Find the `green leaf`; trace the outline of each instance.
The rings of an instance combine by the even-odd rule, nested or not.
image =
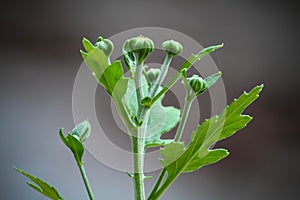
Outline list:
[[[242,112],[257,98],[263,87],[262,85],[254,88],[248,93],[244,92],[239,98],[234,100],[223,112],[220,117],[216,116],[204,121],[194,132],[192,135],[192,141],[185,149],[182,143],[171,143],[165,146],[161,151],[163,158],[161,162],[167,171],[168,175],[165,184],[169,184],[178,177],[181,173],[194,171],[206,165],[212,164],[226,157],[229,153],[223,149],[216,149],[212,150],[210,149],[212,145],[219,141],[229,137],[241,129],[245,127],[252,118],[247,115],[242,115]]]
[[[93,73],[93,74],[96,79],[106,90],[112,97],[113,95],[114,100],[121,101],[122,96],[125,94],[127,86],[128,79],[124,77],[123,69],[120,61],[118,60],[114,62],[110,65],[108,64],[107,59],[104,53],[99,49],[97,48],[87,54],[85,61],[86,64]],[[119,103],[121,102],[117,102],[115,103]]]
[[[85,38],[83,38],[82,42],[85,49],[88,53],[93,51],[96,47],[87,39]]]
[[[14,166],[13,169],[23,175],[32,180],[35,184],[31,183],[32,182],[27,182],[28,185],[38,192],[49,198],[53,200],[63,200],[63,199],[59,194],[56,189],[52,186],[51,186],[42,180],[20,169]]]
[[[219,45],[216,45],[207,47],[202,50],[196,55],[192,54],[189,58],[180,68],[179,72],[181,73],[181,70],[185,69],[189,69],[194,63],[198,61],[203,57],[206,55],[207,55],[218,49],[223,47],[225,45],[223,44]]]
[[[222,72],[220,71],[217,73],[213,74],[208,77],[204,79],[206,83],[207,88],[209,88],[218,81],[218,79],[222,76]]]
[[[78,165],[82,165],[83,164],[82,159],[84,152],[84,147],[81,141],[80,141],[78,136],[69,134],[67,135],[69,136],[65,137],[62,131],[62,129],[60,129],[59,133],[62,140],[67,147],[71,150]]]
[[[221,160],[229,155],[229,153],[227,150],[223,149],[214,149],[214,150],[207,151],[209,152],[203,157],[196,157],[190,161],[189,165],[184,169],[184,172],[191,172],[197,170],[202,167],[208,165],[215,163]]]
[[[79,124],[72,130],[71,134],[74,135],[78,136],[81,142],[85,142],[88,137],[90,136],[91,130],[91,126],[89,122],[87,121],[89,120],[86,120],[84,121]]]
[[[180,110],[171,106],[163,106],[161,100],[162,102],[163,95],[159,100],[152,105],[149,111],[149,115],[147,125],[147,131],[146,135],[145,144],[146,148],[156,146],[162,146],[171,142],[173,140],[164,140],[160,139],[161,135],[169,131],[176,126],[180,119]],[[137,97],[136,97],[134,80],[130,79],[128,82],[128,87],[126,92],[124,96],[124,100],[129,112],[133,119],[134,119],[137,114],[138,108]],[[148,84],[144,76],[142,79],[143,90],[145,94],[143,95],[147,97],[148,93]],[[147,99],[146,99],[144,103],[147,103]]]
[[[174,128],[176,126],[180,119],[180,110],[171,106],[166,107],[161,104],[161,102],[157,102],[152,106],[150,110],[148,123],[147,130],[147,136],[145,140],[145,144],[146,148],[150,147],[159,146],[163,146],[169,143],[174,140],[166,140],[160,139],[161,135],[168,132]]]

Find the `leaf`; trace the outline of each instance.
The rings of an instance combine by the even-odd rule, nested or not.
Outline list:
[[[203,157],[196,157],[190,161],[190,163],[184,170],[184,172],[191,172],[197,170],[202,167],[207,165],[215,163],[221,160],[229,155],[229,153],[227,150],[223,149],[216,149],[208,151],[207,155]]]
[[[218,49],[223,47],[225,45],[223,44],[220,45],[216,45],[207,47],[202,50],[196,55],[192,54],[188,59],[180,68],[179,72],[180,74],[183,69],[189,69],[194,63],[198,61],[203,57],[206,55],[207,55]]]
[[[82,55],[87,66],[92,71],[94,76],[100,85],[102,85],[113,99],[116,105],[116,107],[123,121],[127,127],[132,127],[132,121],[128,117],[126,108],[124,107],[122,98],[126,91],[128,82],[128,79],[124,77],[123,69],[120,61],[118,60],[109,65],[107,61],[107,58],[103,52],[103,51],[96,47],[93,51],[83,54]]]
[[[125,91],[127,91],[123,89],[126,88],[127,81],[124,77],[123,69],[120,61],[118,60],[114,62],[110,65],[108,64],[107,59],[104,53],[99,49],[97,48],[90,52],[89,52],[84,61],[89,68],[93,73],[93,74],[98,82],[102,85],[112,97],[113,93],[117,94],[118,93],[113,91],[117,89],[119,93],[121,89],[116,87],[116,86],[124,88],[122,89],[124,95]],[[121,95],[116,95],[119,96]]]
[[[89,122],[87,121],[89,120],[86,120],[84,121],[79,124],[73,129],[71,133],[73,134],[71,135],[75,135],[79,137],[80,141],[85,142],[88,137],[90,136],[91,130],[91,126]]]
[[[13,169],[23,175],[32,180],[35,184],[31,183],[32,182],[27,182],[28,185],[38,192],[49,198],[53,200],[63,200],[63,199],[59,194],[56,189],[52,186],[51,186],[42,180],[20,169],[14,166]]]
[[[145,144],[146,148],[150,147],[159,146],[163,146],[169,143],[174,140],[164,140],[160,139],[161,135],[168,132],[174,128],[176,126],[180,119],[180,110],[175,108],[171,106],[166,107],[161,104],[161,102],[158,102],[151,107],[149,115],[148,127],[147,128],[147,136],[145,142]]]
[[[59,133],[62,140],[67,147],[71,150],[78,165],[82,165],[83,164],[82,159],[84,152],[84,147],[80,140],[78,136],[69,134],[67,135],[69,136],[65,137],[62,131],[62,129],[60,129]]]
[[[192,135],[192,141],[185,149],[182,143],[171,143],[165,146],[161,151],[163,158],[161,163],[165,168],[167,170],[168,174],[165,184],[169,184],[183,172],[190,172],[201,168],[206,165],[212,164],[226,157],[229,153],[223,149],[218,149],[210,150],[211,146],[218,141],[222,140],[229,137],[247,125],[247,124],[252,118],[247,115],[242,115],[242,112],[257,98],[263,87],[263,85],[254,88],[248,93],[244,92],[239,98],[234,100],[223,112],[221,116],[215,116],[205,121],[196,129]]]
[[[176,126],[180,119],[180,110],[171,106],[163,106],[161,100],[162,102],[163,95],[159,100],[152,105],[149,111],[147,126],[147,131],[146,135],[145,144],[146,148],[156,146],[162,146],[171,142],[173,140],[164,140],[160,139],[161,135],[169,131]],[[129,78],[127,90],[124,96],[124,100],[127,108],[133,119],[137,114],[138,108],[137,99],[135,91],[135,85],[133,80]],[[148,93],[148,84],[144,76],[142,79],[143,90],[145,94],[143,95],[147,97]]]
[[[221,77],[222,73],[220,70],[218,73],[213,74],[208,77],[204,79],[206,83],[207,88],[209,88],[218,81],[219,78]]]

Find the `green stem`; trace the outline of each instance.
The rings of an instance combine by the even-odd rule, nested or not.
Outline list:
[[[153,198],[153,197],[157,191],[160,185],[163,180],[163,177],[164,179],[166,173],[166,169],[164,168],[163,168],[153,188],[148,198],[146,199],[148,200],[152,200]]]
[[[158,89],[162,83],[164,79],[165,78],[168,71],[168,69],[172,59],[172,56],[168,54],[167,53],[165,59],[161,68],[161,71],[155,82],[151,88],[149,93],[149,97],[152,98],[154,97]]]
[[[186,91],[186,95],[181,118],[175,135],[174,140],[176,142],[180,141],[185,125],[187,119],[194,99],[195,99],[195,95],[191,88],[190,87],[186,79],[184,77],[183,79],[183,83]]]
[[[150,200],[155,200],[159,199],[159,198],[168,188],[177,177],[171,180],[167,180],[166,183],[165,181],[159,190],[155,193],[151,199],[147,199]]]
[[[168,54],[167,54],[163,63],[162,68],[161,66],[161,71],[158,77],[155,82],[156,83],[153,83],[150,89],[148,96],[151,98],[153,98],[157,92],[158,88],[160,87],[164,79],[165,78],[168,71],[169,66],[172,60],[172,56]],[[140,111],[138,115],[139,119],[142,119],[145,114],[149,109],[149,107],[144,107],[146,106],[141,105],[141,109],[139,109]]]
[[[89,196],[89,198],[90,200],[94,200],[94,197],[90,186],[89,183],[85,170],[83,164],[78,164],[78,166],[80,170],[82,178],[83,178],[86,189]]]
[[[145,122],[142,126],[137,129],[137,134],[136,132],[130,133],[134,135],[132,135],[132,148],[133,156],[134,176],[133,178],[134,182],[135,200],[145,200],[144,178],[143,170],[144,166],[145,143],[145,141],[146,133],[147,129],[148,113],[147,111],[144,118]]]
[[[138,63],[135,70],[135,80],[134,78],[135,83],[137,99],[138,107],[138,112],[137,116],[139,121],[141,121],[141,112],[142,106],[141,101],[144,97],[144,95],[142,83],[143,63]]]

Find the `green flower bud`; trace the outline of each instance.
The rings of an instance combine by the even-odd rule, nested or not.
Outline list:
[[[72,130],[71,135],[75,137],[77,139],[82,142],[85,142],[86,140],[90,135],[91,130],[91,126],[89,122],[86,120],[84,121],[79,124]]]
[[[173,40],[167,40],[162,43],[162,47],[165,52],[170,55],[173,56],[179,55],[182,51],[183,50],[183,46],[178,42]]]
[[[156,80],[158,77],[161,71],[160,69],[156,68],[152,68],[147,71],[147,76],[149,80],[151,83],[156,81]]]
[[[151,39],[148,38],[141,35],[142,36],[135,37],[130,39],[125,42],[123,47],[124,51],[131,55],[130,53],[134,53],[139,63],[141,63],[152,53],[154,49],[154,45]],[[133,56],[131,56],[131,59],[133,59]],[[136,61],[131,61],[134,62]]]
[[[205,81],[205,80],[197,75],[193,75],[193,76],[187,79],[190,85],[195,93],[196,96],[202,93],[207,90],[207,85]]]
[[[104,52],[104,54],[108,57],[112,54],[114,47],[113,43],[108,39],[103,39],[103,37],[99,36],[96,43],[95,44],[96,48],[97,47]]]

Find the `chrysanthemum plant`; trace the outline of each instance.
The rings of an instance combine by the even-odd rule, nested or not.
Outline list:
[[[123,48],[123,55],[124,61],[130,73],[130,77],[125,77],[120,59],[111,63],[110,56],[115,46],[110,40],[99,37],[94,44],[84,38],[83,45],[85,50],[80,52],[84,61],[97,81],[111,97],[122,120],[126,126],[132,142],[133,172],[128,174],[133,181],[134,195],[134,200],[154,200],[159,199],[175,180],[183,173],[192,172],[206,166],[217,162],[228,156],[229,152],[225,149],[213,148],[214,144],[231,136],[251,122],[252,116],[241,114],[251,103],[257,99],[264,85],[254,87],[249,93],[245,92],[224,109],[220,115],[204,120],[191,135],[191,140],[189,144],[185,144],[181,140],[192,102],[201,94],[208,90],[221,76],[221,71],[204,78],[198,75],[186,76],[192,65],[206,55],[222,47],[223,44],[205,48],[198,53],[192,55],[184,62],[175,75],[166,86],[161,86],[173,58],[181,53],[183,48],[179,42],[172,40],[168,40],[162,43],[162,48],[165,53],[165,59],[160,69],[156,68],[146,69],[145,61],[155,48],[151,39],[143,36],[139,36],[125,41]],[[84,168],[83,156],[85,143],[91,132],[91,126],[87,120],[79,124],[66,136],[60,128],[59,134],[61,139],[73,154],[82,176],[90,200],[95,199]],[[144,182],[148,177],[144,175],[144,158],[147,148],[160,146],[162,169],[152,190],[147,196],[145,193]],[[185,104],[182,110],[169,106],[161,105],[165,94],[180,78],[186,91]],[[51,199],[56,200],[64,199],[54,187],[24,171],[14,167],[14,169],[33,181],[26,184]],[[177,130],[173,139],[162,139],[161,136],[175,127],[177,125]],[[152,129],[156,124],[161,122],[162,117],[164,122],[160,130]]]

